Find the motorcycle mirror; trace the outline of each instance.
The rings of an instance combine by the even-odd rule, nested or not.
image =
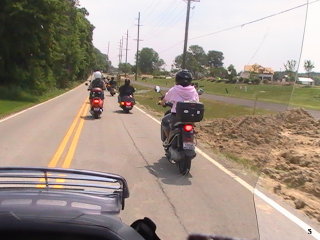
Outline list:
[[[204,93],[204,90],[200,88],[199,90],[198,88],[198,94],[201,95]]]
[[[158,86],[155,86],[154,90],[159,93],[161,90],[162,89]]]

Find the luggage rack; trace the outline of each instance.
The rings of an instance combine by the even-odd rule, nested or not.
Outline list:
[[[35,200],[41,193],[41,197],[50,200],[54,194],[56,199],[64,199],[70,207],[75,201],[74,194],[77,194],[78,198],[81,202],[90,204],[92,202],[100,206],[102,210],[109,211],[103,207],[108,205],[108,200],[113,200],[109,203],[109,207],[113,208],[117,211],[116,205],[121,204],[121,208],[124,209],[125,199],[129,197],[129,192],[127,183],[125,179],[118,175],[100,172],[83,170],[54,168],[26,167],[0,167],[0,207],[1,205],[1,200],[9,200],[12,194],[16,196],[19,195],[21,199],[23,195],[28,195],[38,193],[37,197],[32,198]],[[92,197],[89,201],[88,198]]]

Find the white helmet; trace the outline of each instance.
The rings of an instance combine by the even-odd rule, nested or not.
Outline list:
[[[101,78],[102,78],[102,73],[100,71],[96,71],[95,73],[94,71],[94,79]]]

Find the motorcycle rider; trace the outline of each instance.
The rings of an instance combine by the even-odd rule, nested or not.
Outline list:
[[[109,82],[110,86],[114,88],[116,88],[116,82],[114,78],[115,77],[111,77],[110,81]]]
[[[165,138],[168,138],[170,130],[170,126],[175,122],[176,112],[176,106],[177,102],[188,101],[200,102],[199,101],[199,96],[197,91],[194,86],[191,85],[192,77],[191,73],[188,70],[185,69],[181,70],[176,74],[175,79],[176,84],[174,87],[170,88],[164,97],[159,103],[160,104],[164,106],[166,102],[171,102],[173,105],[171,109],[171,113],[166,115],[162,120],[161,124],[165,134]],[[162,139],[163,142],[166,139]]]
[[[130,80],[129,79],[125,79],[125,81],[124,85],[122,85],[119,89],[118,103],[119,102],[121,102],[122,97],[127,96],[132,96],[133,98],[133,92],[134,94],[135,90],[130,84]]]
[[[95,71],[93,75],[94,76],[94,80],[92,80],[89,87],[88,86],[88,90],[90,90],[94,88],[101,88],[103,90],[106,90],[106,86],[102,78],[102,73],[99,71]],[[94,93],[90,91],[90,94],[89,99],[91,99],[96,96],[93,96]],[[100,97],[102,99],[104,99],[104,92],[102,91],[102,93]]]

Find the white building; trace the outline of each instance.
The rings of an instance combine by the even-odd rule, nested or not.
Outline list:
[[[302,77],[298,77],[298,81],[297,82],[298,84],[307,85],[314,85],[314,80],[310,78]]]

